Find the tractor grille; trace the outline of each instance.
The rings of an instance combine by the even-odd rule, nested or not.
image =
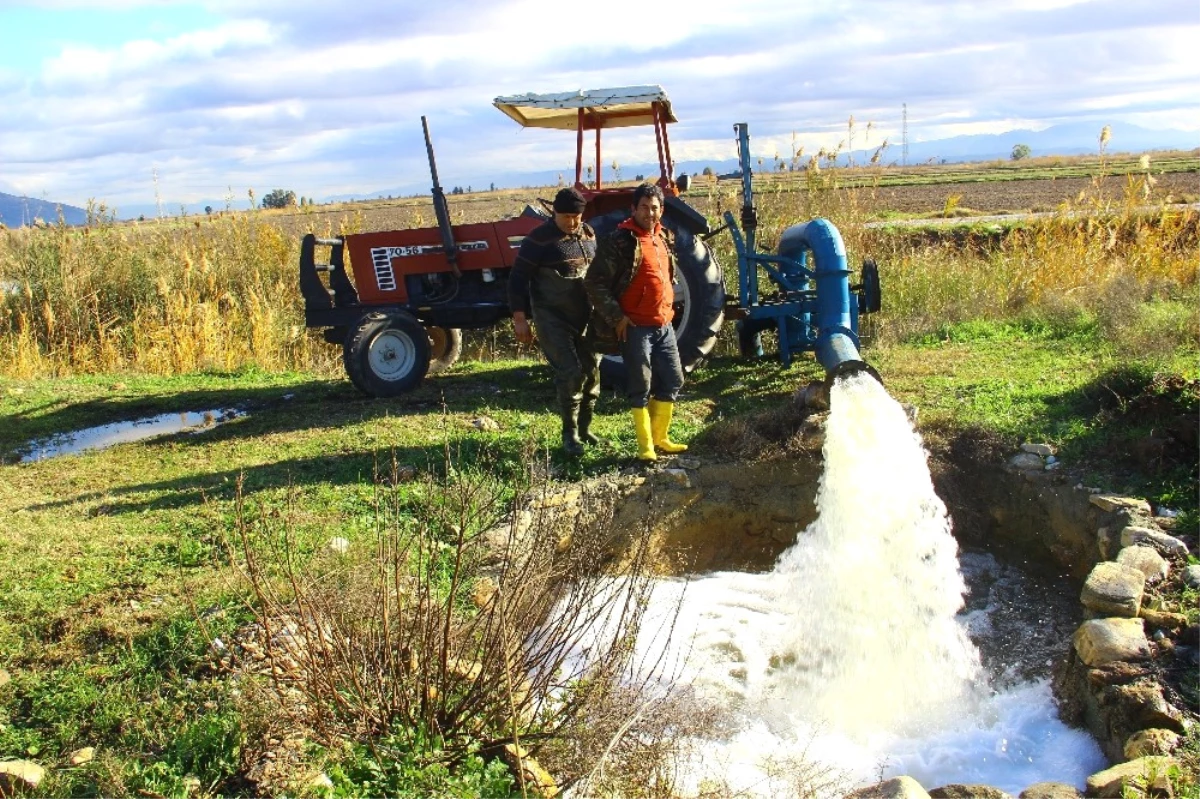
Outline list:
[[[371,251],[377,287],[382,291],[393,291],[397,288],[396,281],[391,261],[391,248],[381,247]]]

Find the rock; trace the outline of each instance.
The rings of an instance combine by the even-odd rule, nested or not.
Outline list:
[[[338,536],[331,538],[327,546],[329,550],[338,554],[343,554],[347,552],[350,546],[350,542],[347,538]]]
[[[1126,547],[1139,544],[1150,546],[1166,556],[1177,556],[1186,557],[1188,553],[1188,547],[1181,540],[1160,531],[1145,527],[1130,525],[1122,529],[1120,535],[1121,546]]]
[[[844,799],[929,799],[929,795],[916,780],[908,776],[901,776],[858,789],[845,795]]]
[[[1152,514],[1150,505],[1146,500],[1101,493],[1089,496],[1089,502],[1106,512],[1114,512],[1122,510],[1128,510],[1148,517]]]
[[[680,455],[676,460],[679,467],[685,469],[695,470],[700,468],[702,464],[700,458],[692,456],[686,456]]]
[[[469,424],[476,429],[485,432],[495,432],[502,429],[497,421],[487,416],[480,416],[470,421]]]
[[[1138,544],[1122,548],[1117,555],[1116,562],[1138,570],[1144,573],[1147,584],[1155,584],[1166,578],[1169,572],[1169,563],[1152,547]]]
[[[1088,683],[1093,686],[1123,685],[1150,674],[1152,670],[1147,666],[1141,666],[1118,660],[1097,668],[1088,669],[1087,673]]]
[[[1195,588],[1200,588],[1200,565],[1193,564],[1186,567],[1183,573],[1183,581],[1188,587]]]
[[[80,748],[72,752],[68,757],[68,762],[73,766],[79,766],[90,762],[94,759],[95,747],[88,746]]]
[[[1154,728],[1137,731],[1127,739],[1124,745],[1124,755],[1127,760],[1135,760],[1142,757],[1154,755],[1162,756],[1171,754],[1179,745],[1181,737],[1178,733],[1165,729]]]
[[[330,791],[335,787],[333,781],[325,772],[321,772],[309,782],[309,786],[321,792]]]
[[[667,482],[674,486],[682,488],[691,488],[691,483],[690,478],[686,469],[678,468],[666,468],[661,473]]]
[[[1173,758],[1161,757],[1144,757],[1121,763],[1110,768],[1087,777],[1087,795],[1104,798],[1121,797],[1124,787],[1139,782],[1149,788],[1161,791],[1170,790],[1167,772],[1170,767],[1177,764]]]
[[[1109,527],[1100,527],[1097,531],[1097,545],[1102,558],[1106,560],[1112,559],[1120,548],[1119,535],[1118,531]]]
[[[524,778],[524,786],[530,794],[550,799],[559,794],[559,789],[553,777],[533,759],[523,747],[511,743],[504,746],[504,759],[516,777],[519,769]]]
[[[1032,470],[1042,470],[1044,465],[1040,456],[1026,452],[1022,452],[1010,458],[1008,462],[1010,466],[1015,470],[1021,471]]]
[[[1135,617],[1140,609],[1145,585],[1145,575],[1136,568],[1109,561],[1097,563],[1089,575],[1082,590],[1080,598],[1085,607],[1102,616]]]
[[[11,677],[9,673],[4,669],[0,669],[0,688],[4,687],[11,682]]]
[[[1183,614],[1153,610],[1143,608],[1138,614],[1144,621],[1146,626],[1152,629],[1159,630],[1174,631],[1183,629],[1187,624],[1187,617]]]
[[[1157,728],[1167,729],[1180,733],[1184,732],[1183,713],[1165,700],[1161,684],[1144,681],[1132,684],[1115,686],[1106,689],[1100,700],[1113,708],[1111,728],[1126,731],[1119,741],[1138,730]]]
[[[561,491],[549,492],[532,500],[530,506],[534,508],[551,508],[577,504],[582,496],[582,491],[578,488],[571,488]]]
[[[494,580],[489,577],[484,576],[476,580],[472,590],[472,601],[475,606],[480,609],[486,609],[494,599],[497,590],[497,586]]]
[[[929,791],[930,799],[1012,799],[1011,795],[1001,790],[987,785],[975,784],[950,784]]]
[[[1074,786],[1055,782],[1040,782],[1029,786],[1019,794],[1018,799],[1080,799],[1083,795]]]
[[[1072,642],[1081,660],[1088,666],[1097,667],[1116,661],[1132,661],[1149,659],[1151,655],[1149,642],[1146,638],[1142,621],[1136,618],[1105,618],[1086,621],[1075,631]]]
[[[1023,452],[1033,454],[1042,457],[1048,457],[1055,455],[1055,450],[1050,445],[1041,443],[1023,443],[1020,448]]]
[[[45,769],[31,761],[21,760],[11,760],[7,761],[0,761],[0,796],[11,796],[21,791],[36,789],[45,776]]]

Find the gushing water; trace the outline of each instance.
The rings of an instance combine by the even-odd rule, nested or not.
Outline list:
[[[906,773],[928,788],[953,782],[990,784],[1013,793],[1043,779],[1082,786],[1086,777],[1106,764],[1096,745],[1086,734],[1069,729],[1058,720],[1045,679],[994,690],[959,616],[966,589],[946,508],[934,491],[923,446],[901,407],[868,375],[840,379],[833,387],[824,448],[825,467],[817,497],[818,518],[767,574],[717,572],[690,581],[664,580],[657,585],[639,644],[642,662],[674,664],[672,686],[689,690],[704,704],[718,706],[727,721],[721,740],[695,741],[696,754],[678,787],[685,796],[717,784],[721,793],[840,796],[850,787]],[[676,613],[669,641],[661,632]]]

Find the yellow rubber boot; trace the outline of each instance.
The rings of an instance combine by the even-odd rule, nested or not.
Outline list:
[[[654,447],[661,452],[672,454],[686,451],[688,446],[670,441],[668,433],[673,414],[673,402],[662,402],[650,399],[648,409],[652,432],[652,439]]]
[[[631,409],[638,446],[638,459],[644,461],[656,461],[657,457],[652,440],[651,418],[648,409],[644,407],[636,408]]]

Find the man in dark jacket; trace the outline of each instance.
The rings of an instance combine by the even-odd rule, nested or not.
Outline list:
[[[671,454],[685,451],[687,446],[670,441],[668,433],[673,413],[673,405],[683,385],[684,377],[672,322],[676,266],[671,233],[660,224],[665,196],[660,187],[645,182],[634,190],[632,216],[618,225],[614,232],[599,242],[596,256],[584,281],[593,306],[593,324],[597,338],[603,336],[599,328],[611,328],[620,344],[627,372],[626,392],[630,404],[638,445],[639,460],[656,461],[658,452]]]
[[[599,441],[590,431],[594,407],[599,394],[599,357],[583,338],[590,315],[590,307],[582,280],[596,253],[596,237],[591,227],[581,222],[586,200],[575,188],[563,188],[553,202],[554,218],[534,230],[524,238],[509,278],[509,299],[516,339],[524,344],[532,343],[535,337],[529,323],[530,313],[537,332],[537,340],[553,371],[562,423],[563,450],[570,456],[581,456],[584,443],[595,444]]]

